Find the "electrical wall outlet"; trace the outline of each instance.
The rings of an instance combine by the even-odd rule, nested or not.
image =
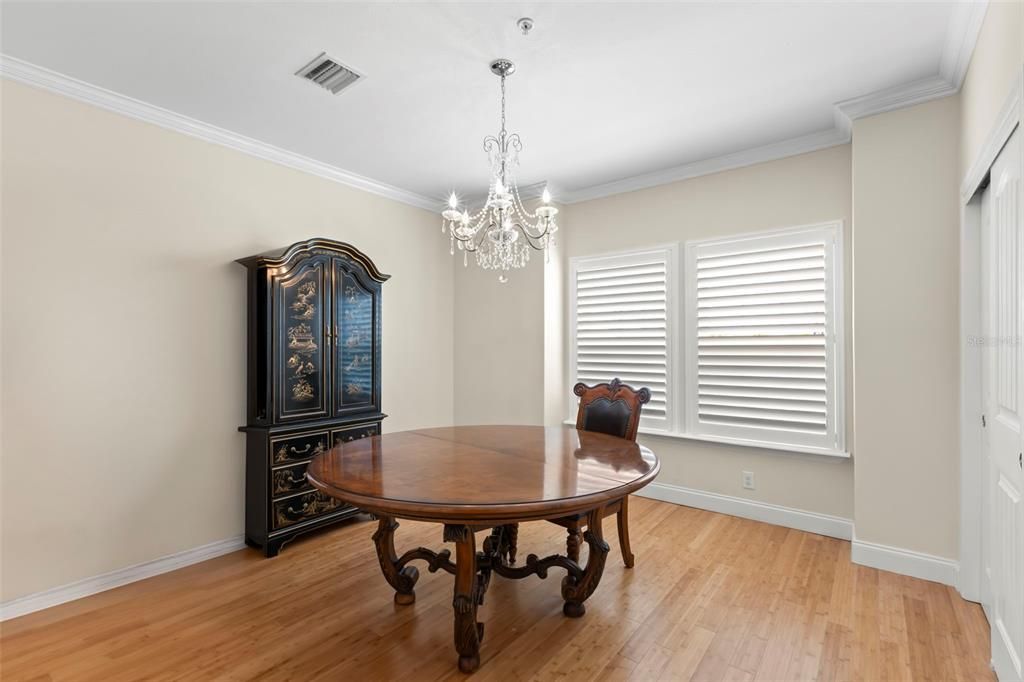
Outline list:
[[[754,473],[750,471],[742,471],[742,485],[744,489],[755,490],[755,484]]]

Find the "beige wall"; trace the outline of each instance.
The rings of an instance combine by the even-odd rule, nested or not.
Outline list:
[[[855,121],[853,132],[853,256],[856,450],[855,471],[855,526],[858,539],[953,558],[958,556],[959,415],[958,274],[959,264],[958,152],[959,98],[949,97],[920,105]]]
[[[313,236],[351,241],[393,277],[384,285],[383,398],[386,431],[452,423],[452,267],[435,215],[61,97],[3,80],[2,274],[3,318],[2,601],[237,535],[243,532],[243,436],[235,431],[244,419],[244,270],[232,260]]]
[[[638,249],[648,246],[793,226],[838,219],[843,220],[848,244],[851,214],[850,146],[844,145],[830,149],[643,190],[567,206],[569,226],[564,242],[566,258]],[[657,481],[847,518],[853,517],[853,464],[847,460],[669,438],[645,436],[640,439],[660,455],[663,469]],[[741,471],[754,471],[758,489],[751,491],[741,488]],[[563,391],[569,391],[574,380],[566,375]]]
[[[960,132],[961,142],[959,166],[961,180],[975,159],[1008,95],[1015,80],[1020,79],[1024,60],[1024,2],[994,1],[990,2],[961,92],[961,104],[962,108]]]
[[[567,278],[566,261],[562,244],[558,238],[565,234],[567,227],[566,214],[563,207],[559,219],[560,229],[564,232],[556,237],[556,244],[551,249],[550,260],[545,264],[544,284],[544,422],[549,426],[559,425],[566,418],[566,400],[568,387],[564,386],[567,332],[566,318],[567,302],[565,288]]]
[[[535,252],[526,268],[510,272],[507,284],[499,283],[497,272],[479,268],[470,254],[469,267],[463,267],[462,253],[456,251],[454,267],[455,335],[454,414],[455,424],[544,424],[544,365],[545,349],[544,326],[544,262],[541,254]]]

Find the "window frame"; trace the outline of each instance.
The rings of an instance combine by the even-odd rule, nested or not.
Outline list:
[[[846,367],[845,226],[843,219],[825,222],[649,246],[636,249],[569,257],[568,262],[568,369],[570,382],[575,383],[577,375],[577,274],[582,268],[633,265],[651,261],[652,254],[662,254],[666,268],[666,423],[662,429],[640,423],[639,434],[693,441],[719,443],[794,453],[819,455],[834,458],[850,458],[846,446]],[[827,323],[832,327],[831,360],[825,363],[832,382],[830,392],[834,405],[829,414],[829,445],[752,437],[739,434],[710,433],[701,430],[695,415],[696,401],[691,398],[697,383],[690,381],[691,367],[696,355],[696,345],[688,342],[688,331],[696,322],[695,290],[691,301],[690,272],[695,269],[695,248],[707,244],[728,244],[750,240],[796,238],[815,232],[829,236],[831,247],[826,240],[826,309],[829,313]],[[567,424],[575,424],[579,401],[567,390]]]
[[[844,238],[843,221],[839,220],[794,227],[747,233],[719,238],[688,240],[684,245],[683,284],[683,319],[681,344],[683,351],[683,429],[687,436],[697,439],[784,450],[846,457],[845,340]],[[831,331],[831,342],[826,347],[826,383],[831,401],[831,408],[827,414],[827,430],[824,436],[775,429],[721,425],[709,428],[701,425],[697,415],[697,386],[695,371],[697,361],[696,328],[696,261],[698,249],[720,247],[727,248],[745,242],[773,242],[772,246],[783,247],[805,243],[808,236],[820,237],[825,246],[826,335]],[[780,438],[772,437],[776,432]]]
[[[655,262],[665,262],[666,346],[665,357],[666,369],[665,425],[659,428],[645,423],[642,415],[639,431],[643,433],[669,435],[677,432],[680,426],[680,411],[678,404],[683,393],[679,357],[679,318],[681,296],[679,270],[679,243],[668,243],[635,250],[569,257],[568,303],[569,345],[569,376],[572,383],[577,382],[578,370],[577,323],[577,275],[582,270],[610,267],[625,267]],[[574,424],[579,401],[569,390],[567,399],[570,418],[566,422]]]

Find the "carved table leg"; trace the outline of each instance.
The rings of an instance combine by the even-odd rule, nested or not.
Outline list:
[[[589,549],[587,564],[582,574],[578,579],[569,574],[562,581],[562,595],[564,600],[563,613],[569,617],[581,617],[585,612],[584,601],[594,592],[601,578],[609,548],[603,538],[602,525],[603,509],[596,509],[588,513],[587,522],[587,529],[584,533],[584,540],[588,543]]]
[[[508,560],[510,564],[514,564],[516,562],[517,552],[518,528],[518,524],[511,524],[506,527],[508,538]]]
[[[373,536],[381,569],[386,580],[396,591],[394,598],[395,603],[401,605],[412,604],[415,600],[414,586],[419,576],[418,571],[415,567],[407,566],[400,568],[399,559],[394,548],[394,533],[399,525],[394,518],[386,516],[380,516],[378,522],[378,529]]]
[[[453,604],[454,614],[454,635],[455,647],[459,654],[459,669],[465,673],[473,672],[480,666],[479,648],[483,635],[483,624],[477,622],[477,608],[481,595],[482,586],[478,575],[474,533],[468,526],[444,525],[444,541],[456,543],[456,566]]]
[[[628,529],[628,495],[622,498],[620,508],[617,514],[617,523],[620,548],[624,564],[626,568],[633,568],[635,561],[634,555],[631,550]]]
[[[580,524],[578,520],[567,528],[567,557],[573,561],[579,562],[582,537],[580,530]]]

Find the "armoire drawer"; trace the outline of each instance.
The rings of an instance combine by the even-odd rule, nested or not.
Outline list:
[[[318,491],[314,491],[274,501],[273,506],[273,526],[275,530],[316,518],[327,513],[334,512],[349,508],[344,502],[326,495]]]
[[[327,431],[318,431],[271,440],[271,465],[276,465],[307,460],[329,448],[329,436]]]
[[[332,437],[331,441],[333,445],[344,443],[375,435],[379,435],[380,431],[380,423],[371,423],[349,428],[336,430],[332,431]]]
[[[307,490],[314,489],[308,482],[305,475],[308,461],[293,465],[274,469],[271,473],[271,495],[275,498]]]

